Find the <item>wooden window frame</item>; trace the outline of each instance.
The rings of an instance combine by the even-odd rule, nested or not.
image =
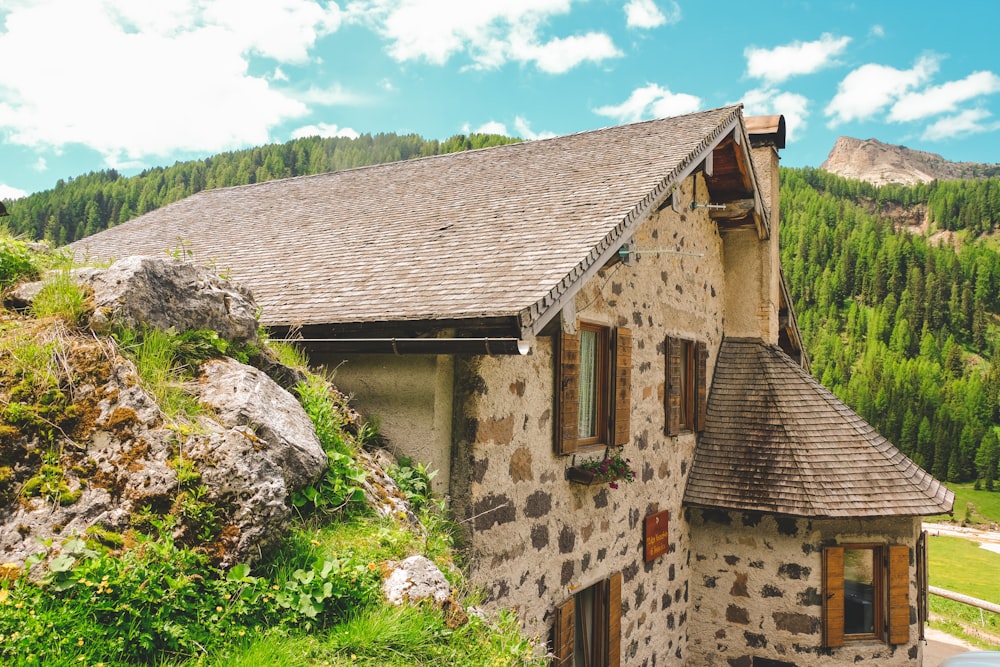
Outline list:
[[[598,403],[596,417],[598,421],[597,435],[585,438],[579,437],[580,375],[580,333],[559,332],[556,353],[556,416],[554,434],[556,454],[563,455],[628,444],[631,439],[630,419],[631,409],[631,356],[632,338],[630,329],[589,322],[580,322],[577,330],[598,332],[598,350],[597,369]]]
[[[608,441],[609,429],[611,418],[609,407],[613,400],[611,381],[611,342],[612,335],[610,327],[588,322],[581,322],[578,327],[578,337],[585,331],[595,333],[596,339],[595,370],[594,368],[596,393],[594,406],[596,427],[594,436],[581,436],[578,430],[577,447],[578,451],[593,448],[604,447]],[[582,392],[578,390],[578,401],[582,402]],[[582,372],[582,356],[581,352],[580,371]]]
[[[839,647],[853,641],[879,641],[894,645],[909,643],[910,610],[909,605],[909,592],[910,550],[908,546],[873,543],[846,543],[824,548],[822,556],[823,578],[823,644],[828,647]],[[872,550],[874,567],[874,632],[851,634],[845,633],[845,619],[844,552],[848,550]]]
[[[677,435],[683,433],[703,431],[707,415],[707,345],[703,342],[668,335],[665,342],[665,389],[664,393],[665,421],[664,431],[668,435]]]
[[[587,667],[621,667],[621,601],[622,573],[618,572],[608,578],[597,582],[572,596],[556,609],[552,634],[552,664],[556,667],[573,667],[576,663],[579,646],[578,637],[588,631],[592,639],[589,655],[580,656]],[[587,615],[584,608],[588,601],[594,609],[590,615],[593,625],[589,628],[580,627]]]

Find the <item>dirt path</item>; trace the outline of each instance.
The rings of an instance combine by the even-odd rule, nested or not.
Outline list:
[[[923,528],[930,536],[939,535],[957,537],[963,538],[978,542],[984,547],[993,551],[1000,552],[1000,532],[984,530],[947,524],[931,523],[923,523]]]

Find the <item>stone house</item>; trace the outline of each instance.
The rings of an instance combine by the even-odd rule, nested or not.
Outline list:
[[[919,517],[951,510],[952,495],[810,377],[780,270],[778,250],[778,152],[786,141],[782,116],[744,119],[740,105],[507,146],[200,193],[74,244],[76,251],[95,259],[167,252],[180,244],[252,288],[274,336],[294,336],[380,426],[392,448],[439,471],[435,483],[463,528],[470,579],[484,589],[489,606],[517,608],[528,633],[547,639],[556,665],[736,665],[920,664],[924,580]],[[629,461],[635,480],[590,480],[584,462],[619,454]]]

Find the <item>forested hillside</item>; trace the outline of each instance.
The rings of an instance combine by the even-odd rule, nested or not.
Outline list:
[[[136,176],[123,178],[115,169],[89,173],[66,181],[59,180],[54,189],[34,194],[10,203],[6,224],[13,233],[32,239],[46,239],[56,245],[62,245],[92,234],[205,189],[242,185],[287,177],[313,174],[510,143],[518,140],[498,135],[484,134],[456,135],[445,141],[427,140],[415,134],[401,135],[380,133],[352,138],[303,138],[284,143],[219,154],[200,161],[190,161],[147,170]]]
[[[814,169],[782,169],[781,226],[782,262],[815,376],[909,456],[944,481],[982,480],[992,489],[1000,456],[997,434],[1000,417],[1000,261],[996,240],[989,237],[1000,225],[1000,179],[939,182],[909,187],[891,185],[879,188]],[[928,235],[894,225],[890,219],[878,214],[890,205],[919,208],[927,214],[930,230],[960,230],[958,245],[931,243]]]

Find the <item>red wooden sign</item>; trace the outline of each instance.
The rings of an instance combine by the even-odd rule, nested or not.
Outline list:
[[[644,522],[644,546],[645,562],[650,562],[669,551],[668,530],[669,511],[663,510],[646,516]]]

